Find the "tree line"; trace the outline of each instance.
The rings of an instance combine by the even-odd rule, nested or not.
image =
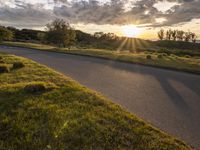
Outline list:
[[[170,29],[165,31],[166,30],[162,29],[158,32],[158,38],[161,40],[177,41],[181,41],[190,42],[196,43],[197,37],[198,36],[194,33],[189,31],[187,32],[186,32],[182,30],[174,30]]]
[[[109,33],[97,32],[92,35],[92,34],[85,33],[81,31],[77,30],[76,30],[67,22],[66,22],[62,19],[57,19],[46,25],[46,31],[33,30],[29,29],[24,29],[20,30],[13,27],[6,27],[0,26],[0,41],[11,41],[11,40],[15,41],[19,41],[26,42],[26,41],[33,42],[39,42],[47,44],[51,44],[56,45],[60,47],[69,47],[75,44],[77,45],[86,46],[90,45],[95,47],[95,43],[97,46],[99,42],[101,46],[103,42],[105,45],[109,45],[109,43],[118,40],[119,37],[113,33]]]
[[[74,44],[76,38],[76,34],[74,29],[70,26],[70,24],[61,19],[57,19],[55,20],[49,24],[46,25],[46,31],[40,31],[28,29],[24,29],[20,30],[13,27],[8,27],[0,26],[0,42],[3,41],[13,41],[11,40],[20,41],[27,41],[34,42],[38,41],[50,44],[52,44],[56,45],[60,47],[65,47],[70,46]]]

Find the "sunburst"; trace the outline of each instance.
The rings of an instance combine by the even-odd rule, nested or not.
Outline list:
[[[122,34],[127,37],[131,38],[136,37],[141,34],[141,29],[133,25],[124,25],[126,26],[122,26]]]

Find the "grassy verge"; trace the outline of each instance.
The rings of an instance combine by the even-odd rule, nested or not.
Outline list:
[[[47,45],[35,44],[31,43],[11,42],[6,42],[2,43],[2,44],[10,46],[16,46],[30,48],[36,49],[40,50],[53,51],[71,54],[83,55],[96,57],[103,58],[120,61],[145,65],[156,67],[157,67],[182,71],[193,73],[200,74],[200,57],[191,56],[185,55],[187,56],[180,56],[172,54],[170,55],[169,51],[168,49],[167,53],[155,52],[148,51],[136,53],[132,53],[124,51],[120,52],[112,51],[108,50],[92,49],[73,49],[69,50],[65,48],[58,48],[51,46]],[[152,57],[150,58],[152,59],[147,59],[148,56]]]
[[[0,78],[0,148],[12,150],[17,149],[23,150],[30,149],[81,149],[85,150],[92,149],[160,149],[186,150],[191,149],[188,145],[164,133],[125,111],[119,106],[112,103],[102,96],[80,85],[74,81],[46,67],[29,60],[11,55],[4,54],[0,54],[1,63],[0,68],[3,66],[7,66],[8,71],[4,72],[1,69]],[[18,65],[13,68],[13,64],[15,63],[19,64],[19,62],[24,65]]]

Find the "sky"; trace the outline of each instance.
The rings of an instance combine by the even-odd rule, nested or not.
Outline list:
[[[157,39],[157,33],[161,28],[166,29],[181,29],[187,31],[195,32],[200,38],[200,0],[0,0],[0,25],[9,26],[13,26],[19,28],[27,28],[44,30],[47,23],[49,23],[56,18],[60,18],[65,20],[71,24],[75,28],[92,34],[92,33],[101,31],[104,32],[112,32],[120,36],[124,36],[127,32],[131,31],[135,32],[134,36],[139,38],[152,39]],[[127,30],[132,29],[134,30]]]

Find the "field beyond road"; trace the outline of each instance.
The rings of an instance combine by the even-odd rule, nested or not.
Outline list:
[[[123,51],[117,51],[105,49],[97,49],[89,48],[91,49],[81,48],[71,48],[70,50],[67,48],[60,48],[48,45],[31,43],[17,42],[3,42],[2,45],[13,46],[28,48],[36,49],[38,50],[51,51],[65,53],[72,54],[89,56],[107,59],[125,62],[139,64],[156,67],[181,71],[193,73],[200,74],[200,51],[196,50],[178,50],[167,48],[160,48],[157,50],[150,50],[147,48],[144,50],[136,52],[132,52],[121,50]]]
[[[0,77],[0,147],[3,149],[25,149],[97,149],[167,149],[180,150],[192,149],[182,142],[166,134],[151,126],[135,116],[125,111],[119,106],[110,102],[110,101],[97,93],[86,88],[80,85],[76,82],[46,67],[29,60],[11,55],[4,54],[0,54],[1,62],[0,66],[1,70]]]

